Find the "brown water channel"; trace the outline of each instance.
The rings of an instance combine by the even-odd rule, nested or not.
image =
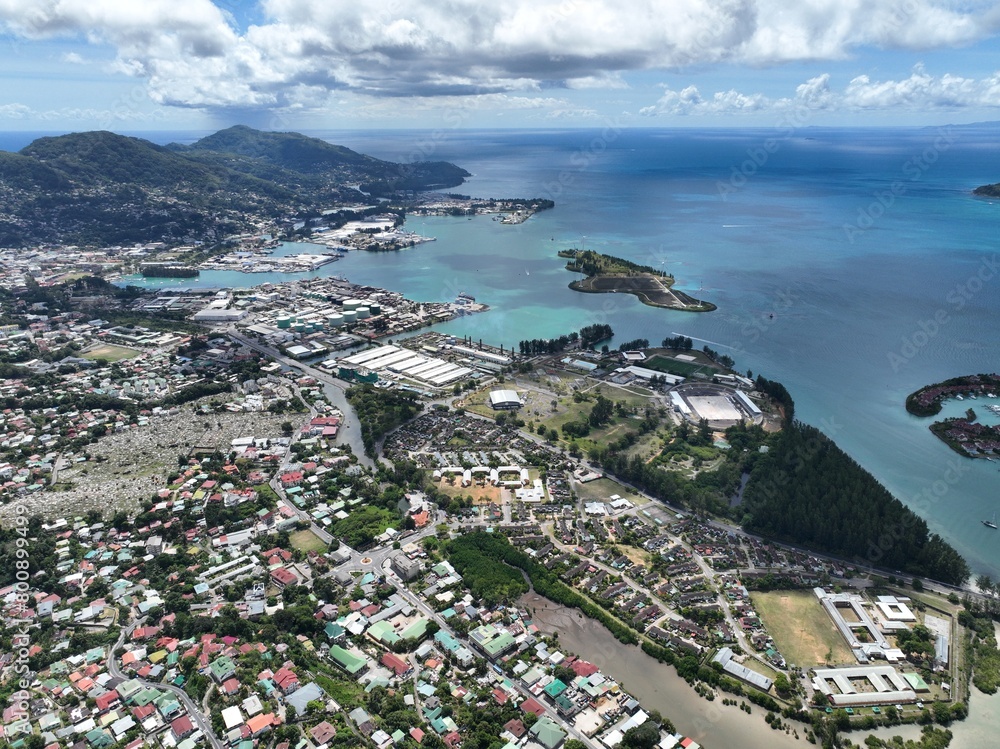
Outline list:
[[[678,731],[694,739],[708,749],[768,749],[811,746],[805,739],[805,726],[796,722],[791,726],[798,731],[798,739],[788,733],[771,729],[763,719],[763,709],[752,705],[752,716],[733,706],[723,706],[719,698],[711,702],[701,697],[678,676],[673,666],[660,663],[643,652],[639,647],[623,645],[602,625],[577,611],[554,603],[532,592],[520,598],[520,605],[531,610],[533,622],[546,634],[557,634],[560,649],[594,663],[606,674],[617,681],[647,709],[655,709],[674,723]],[[996,735],[1000,722],[1000,695],[986,696],[976,692],[971,701],[969,718],[950,727],[955,735],[952,746],[960,749],[996,746]],[[920,730],[916,724],[877,729],[871,733],[882,738],[900,735],[907,739],[918,739]],[[855,732],[850,735],[852,741],[863,744],[866,733]]]

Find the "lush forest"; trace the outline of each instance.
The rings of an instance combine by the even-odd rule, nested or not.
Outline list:
[[[635,263],[626,259],[598,253],[591,250],[578,250],[572,249],[558,252],[559,257],[572,259],[565,268],[572,271],[580,272],[589,277],[600,274],[638,274],[643,273],[672,278],[659,269]]]
[[[750,531],[824,552],[852,559],[862,564],[903,571],[953,584],[962,584],[970,574],[967,563],[954,549],[936,534],[929,533],[926,523],[894,497],[870,474],[816,428],[792,421],[771,442],[769,452],[757,461],[744,494],[744,527]]]
[[[614,332],[609,324],[593,324],[583,328],[578,332],[574,332],[549,339],[527,339],[519,342],[519,350],[522,355],[530,356],[557,353],[578,342],[582,348],[590,348],[596,343],[614,337]]]
[[[407,391],[383,390],[377,389],[371,385],[361,385],[350,388],[347,392],[348,400],[354,408],[361,423],[362,437],[366,450],[370,455],[374,455],[376,445],[386,434],[415,416],[423,409],[423,405],[418,401],[415,393]]]
[[[356,186],[372,195],[405,197],[411,191],[461,185],[468,172],[448,162],[392,163],[295,133],[270,133],[239,126],[218,132],[191,145],[160,146],[146,140],[103,131],[39,138],[17,153],[0,152],[0,198],[6,209],[0,221],[0,246],[19,246],[42,242],[71,242],[79,244],[120,244],[161,240],[167,242],[216,241],[247,228],[259,217],[279,218],[297,214],[315,215],[335,201],[362,201],[366,199]]]

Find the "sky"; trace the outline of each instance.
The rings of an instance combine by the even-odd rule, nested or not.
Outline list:
[[[0,0],[0,130],[59,132],[100,129],[117,131],[212,130],[238,123],[273,130],[420,128],[717,127],[831,125],[930,125],[1000,120],[1000,0],[504,0],[186,0]]]

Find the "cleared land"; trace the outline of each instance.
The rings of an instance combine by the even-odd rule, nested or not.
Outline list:
[[[465,487],[461,486],[461,476],[454,476],[454,484],[450,483],[447,477],[435,485],[438,490],[450,497],[457,497],[472,496],[474,505],[483,505],[491,503],[501,503],[501,489],[488,484],[484,486],[477,486],[474,482],[472,486]]]
[[[96,347],[86,352],[81,354],[81,357],[92,360],[103,359],[109,362],[114,362],[137,357],[141,352],[128,348],[109,344],[105,344]]]
[[[675,292],[670,287],[670,283],[666,283],[660,278],[651,274],[623,275],[608,275],[600,274],[570,283],[570,288],[581,292],[598,293],[627,293],[635,295],[646,305],[689,311],[710,311],[716,309],[714,304],[693,298],[681,292]]]
[[[305,552],[311,551],[322,552],[327,549],[327,545],[309,529],[305,529],[291,534],[289,538],[291,545],[295,548]]]
[[[635,505],[646,504],[649,500],[636,494],[631,490],[608,478],[603,478],[585,483],[575,482],[574,489],[580,499],[586,502],[608,502],[611,495],[616,494],[627,499]]]
[[[809,591],[752,592],[751,599],[767,630],[787,662],[804,668],[822,664],[853,664],[855,661],[851,652],[816,597]]]

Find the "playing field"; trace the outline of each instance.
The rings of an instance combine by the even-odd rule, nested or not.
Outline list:
[[[139,356],[140,352],[132,349],[108,344],[104,344],[96,347],[85,353],[81,354],[82,357],[92,360],[103,359],[109,362],[114,362],[132,358]]]
[[[815,595],[807,591],[775,591],[766,593],[756,592],[751,594],[751,599],[767,630],[787,662],[804,668],[824,664],[853,664],[856,660]]]
[[[289,539],[292,546],[304,552],[312,551],[321,552],[326,551],[327,545],[309,529],[306,529],[290,534]]]

